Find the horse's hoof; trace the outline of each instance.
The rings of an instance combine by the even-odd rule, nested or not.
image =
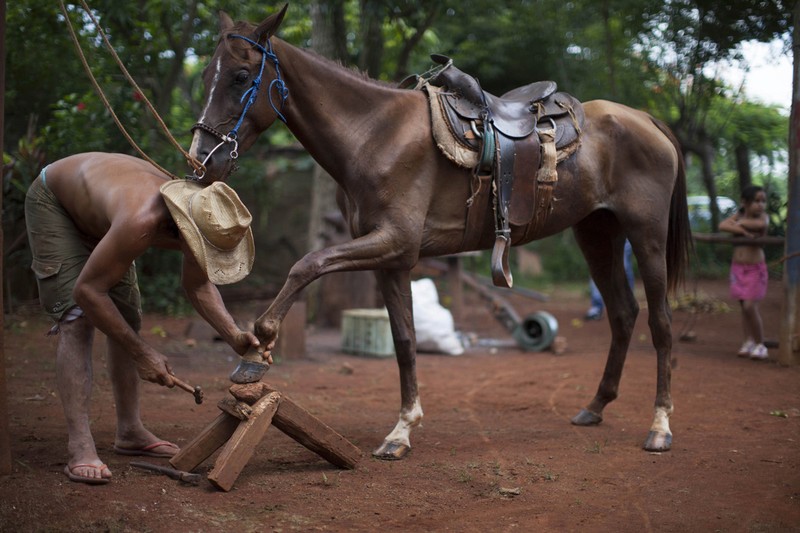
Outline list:
[[[672,437],[671,433],[658,432],[654,431],[650,431],[643,447],[646,451],[659,452],[669,451],[671,448]]]
[[[410,450],[410,446],[399,442],[386,441],[377,449],[372,452],[373,457],[383,460],[401,460],[407,455]]]
[[[584,426],[597,425],[601,423],[603,419],[601,414],[592,412],[584,408],[577,415],[570,420],[573,425]]]

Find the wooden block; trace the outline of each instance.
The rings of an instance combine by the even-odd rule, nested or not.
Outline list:
[[[240,420],[247,420],[250,416],[252,412],[252,407],[248,404],[230,397],[226,397],[218,402],[218,408],[224,412]]]
[[[271,391],[274,390],[266,383],[259,381],[259,382],[243,384],[235,384],[230,387],[229,391],[233,397],[237,400],[251,405],[255,403]]]
[[[191,471],[203,462],[225,443],[234,432],[241,421],[223,412],[194,439],[174,456],[169,461],[174,468],[184,471]]]
[[[286,396],[284,395],[277,412],[272,421],[273,425],[310,450],[316,453],[336,466],[349,469],[353,469],[362,456],[361,450]],[[251,404],[259,398],[275,390],[266,383],[262,382],[234,385],[230,387],[229,391],[237,400]]]
[[[240,422],[233,434],[230,438],[217,459],[214,468],[207,478],[216,487],[224,491],[230,490],[244,467],[252,456],[258,443],[261,441],[275,414],[281,401],[281,394],[277,392],[271,392],[253,405],[252,413],[247,421]]]
[[[319,455],[334,465],[342,468],[353,469],[361,458],[362,454],[361,450],[331,428],[287,397],[283,396],[281,404],[272,421],[273,425],[302,445]]]

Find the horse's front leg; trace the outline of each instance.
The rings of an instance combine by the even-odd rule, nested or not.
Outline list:
[[[373,456],[380,459],[393,460],[401,459],[406,456],[410,449],[410,433],[412,428],[420,424],[423,414],[419,398],[415,366],[416,342],[413,320],[412,302],[409,270],[382,270],[375,273],[388,311],[400,376],[401,408],[398,422],[392,431],[386,436],[382,445],[373,452]]]
[[[293,265],[285,282],[272,304],[256,321],[254,326],[255,334],[267,349],[271,349],[277,337],[279,326],[298,297],[301,290],[314,280],[325,274],[342,271],[372,270],[377,268],[392,267],[404,264],[401,248],[391,236],[381,231],[376,231],[348,242],[309,253]]]

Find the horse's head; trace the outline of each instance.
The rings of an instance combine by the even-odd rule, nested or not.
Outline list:
[[[202,178],[207,181],[224,180],[234,169],[238,153],[247,149],[253,144],[260,133],[266,129],[279,117],[283,119],[281,112],[288,93],[282,79],[278,59],[273,53],[270,38],[278,29],[286,12],[288,3],[281,11],[268,17],[258,26],[244,22],[235,22],[226,13],[220,12],[220,39],[212,58],[202,74],[205,87],[205,105],[201,116],[193,128],[193,138],[190,150],[191,155],[205,164],[206,170]]]

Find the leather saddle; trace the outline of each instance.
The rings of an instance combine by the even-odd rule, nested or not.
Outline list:
[[[499,97],[483,90],[476,78],[455,67],[451,58],[435,53],[431,59],[442,66],[426,81],[431,85],[445,89],[437,93],[449,127],[456,141],[469,149],[481,153],[475,174],[491,174],[495,192],[493,203],[496,238],[492,256],[492,272],[495,285],[510,287],[513,282],[507,260],[510,243],[510,225],[542,224],[551,207],[552,190],[557,179],[555,168],[557,151],[571,145],[579,140],[584,119],[583,108],[579,101],[567,93],[557,92],[557,84],[552,81],[538,81],[512,90]],[[482,232],[483,227],[470,227],[469,216],[464,240],[468,249]]]
[[[557,91],[557,84],[553,81],[539,81],[511,90],[498,97],[483,90],[475,77],[465,73],[452,64],[452,59],[440,54],[431,54],[433,61],[444,66],[427,83],[449,90],[442,97],[450,124],[462,143],[473,148],[479,145],[475,136],[466,132],[474,131],[470,122],[480,120],[485,114],[489,115],[493,123],[493,127],[508,138],[519,139],[528,137],[536,130],[539,123],[544,123],[543,128],[554,125],[556,148],[560,149],[578,140],[584,120],[584,112],[580,101],[567,93]]]

